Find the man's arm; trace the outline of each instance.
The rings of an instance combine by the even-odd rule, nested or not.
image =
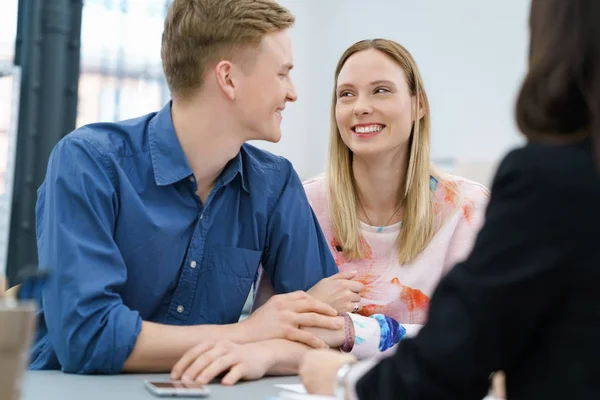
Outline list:
[[[39,261],[40,268],[48,270],[48,279],[42,289],[42,304],[50,342],[64,371],[74,373],[118,373],[132,350],[142,326],[140,315],[124,305],[119,294],[126,282],[127,276],[126,266],[112,235],[114,231],[119,208],[119,201],[113,180],[115,174],[108,158],[85,139],[78,137],[67,137],[57,144],[51,155],[45,181],[40,190],[36,207]]]
[[[285,180],[281,192],[276,200],[268,221],[266,250],[263,259],[263,267],[274,287],[276,293],[283,293],[296,290],[308,290],[322,279],[336,274],[338,270],[323,233],[310,205],[300,179],[288,160],[284,160],[280,165],[281,173]]]
[[[242,343],[278,337],[283,337],[308,343],[315,347],[323,345],[319,339],[296,328],[301,324],[336,327],[335,320],[325,315],[336,315],[334,310],[302,293],[279,296],[268,302],[260,313],[242,323],[222,326],[200,326],[182,327],[143,322],[139,313],[123,304],[120,294],[127,280],[127,268],[113,237],[119,207],[114,168],[106,156],[84,138],[68,137],[57,145],[51,156],[45,183],[40,190],[37,207],[38,225],[38,244],[40,267],[49,270],[49,277],[42,290],[42,300],[49,340],[64,371],[75,373],[119,373],[124,369],[131,372],[168,371],[188,349],[203,341],[218,338]]]
[[[171,326],[144,321],[134,348],[124,364],[123,371],[128,372],[168,372],[183,355],[187,351],[197,344],[220,338],[240,343],[245,343],[249,335],[244,335],[242,324],[218,325],[183,326]]]
[[[171,369],[180,358],[187,358],[184,354],[194,346],[213,343],[218,340],[242,344],[247,344],[272,339],[281,338],[307,345],[314,348],[321,348],[327,345],[315,335],[299,328],[299,326],[314,326],[334,330],[344,324],[335,317],[336,311],[329,306],[312,298],[304,292],[299,291],[273,297],[264,305],[244,321],[226,326],[210,325],[183,327],[176,327],[144,322],[134,350],[125,364],[125,370],[130,372],[153,371],[165,372]]]

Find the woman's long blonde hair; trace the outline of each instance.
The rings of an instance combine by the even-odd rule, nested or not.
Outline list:
[[[364,252],[357,207],[359,203],[352,167],[352,152],[342,140],[337,124],[335,113],[337,99],[336,90],[339,73],[349,58],[355,53],[371,49],[378,50],[389,56],[401,66],[405,73],[411,95],[415,96],[414,119],[413,131],[409,140],[409,159],[406,174],[404,193],[399,193],[400,198],[406,197],[404,204],[405,209],[400,233],[397,240],[398,255],[400,264],[409,263],[426,248],[436,232],[436,224],[434,212],[434,194],[430,187],[430,177],[440,180],[441,176],[432,166],[430,160],[430,112],[428,100],[418,68],[411,54],[402,46],[394,41],[383,39],[358,41],[344,52],[336,68],[331,114],[331,125],[329,151],[327,167],[328,197],[333,233],[345,256],[351,259],[363,258]],[[420,107],[424,110],[424,116],[419,118]]]

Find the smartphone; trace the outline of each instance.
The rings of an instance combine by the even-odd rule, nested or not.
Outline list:
[[[153,381],[145,380],[144,382],[149,391],[150,391],[155,395],[161,397],[206,397],[210,395],[210,391],[208,387],[202,384],[196,383],[189,383],[178,381]]]

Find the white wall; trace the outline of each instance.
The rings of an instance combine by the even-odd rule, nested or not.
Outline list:
[[[513,113],[515,97],[526,68],[528,1],[522,0],[483,1],[479,0],[279,0],[297,16],[297,23],[292,32],[296,67],[292,75],[298,87],[299,99],[297,103],[288,105],[284,114],[283,133],[284,137],[278,145],[257,143],[262,147],[289,158],[303,178],[323,171],[328,139],[330,105],[335,65],[344,50],[359,39],[380,37],[394,39],[409,49],[419,65],[431,103],[433,126],[433,157],[495,163],[508,149],[523,142],[515,126]]]
[[[283,139],[279,144],[255,143],[260,146],[290,159],[303,179],[323,171],[326,155],[334,68],[343,51],[354,42],[366,38],[383,37],[398,41],[411,51],[421,70],[431,103],[433,124],[433,155],[435,159],[457,159],[464,165],[494,164],[509,149],[522,141],[513,122],[514,99],[526,67],[528,0],[503,0],[499,1],[465,0],[278,0],[296,15],[297,21],[292,33],[296,66],[292,74],[300,96],[297,103],[288,105],[284,114]],[[138,29],[139,33],[129,32],[126,43],[127,67],[160,70],[159,46],[162,22],[158,11],[151,14],[156,16],[142,21],[132,12],[128,24]],[[104,21],[109,17],[95,18],[105,2],[89,0],[86,4],[82,53],[86,64],[95,63],[99,53],[111,59],[121,40],[113,36],[113,42],[107,42],[102,35],[96,35],[97,21]],[[0,38],[0,53],[10,58],[2,46],[13,49],[17,0],[3,0],[9,11],[0,15]],[[138,9],[154,4],[157,11],[165,3],[161,0],[130,0]],[[117,22],[121,14],[113,12],[112,22]]]

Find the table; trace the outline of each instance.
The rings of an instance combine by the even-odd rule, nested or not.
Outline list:
[[[118,400],[122,399],[131,400],[154,400],[159,399],[146,389],[143,379],[168,380],[168,374],[142,374],[102,375],[78,375],[66,374],[59,371],[28,371],[25,376],[22,396],[22,400]],[[252,400],[256,399],[265,400],[276,398],[282,389],[274,387],[275,384],[290,384],[299,383],[299,377],[273,377],[251,382],[242,382],[230,387],[223,386],[217,383],[209,385],[211,390],[211,396],[206,400]]]

